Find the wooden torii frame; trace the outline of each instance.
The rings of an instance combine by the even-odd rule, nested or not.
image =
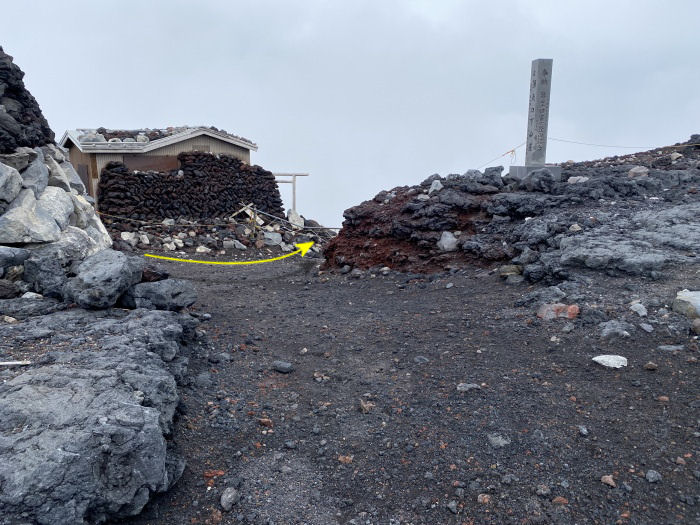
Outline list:
[[[310,175],[307,173],[272,173],[276,177],[291,177],[291,180],[278,180],[277,182],[281,184],[292,184],[292,210],[296,211],[296,181],[297,177],[305,177]]]

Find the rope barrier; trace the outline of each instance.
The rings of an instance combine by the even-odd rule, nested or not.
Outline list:
[[[479,170],[491,163],[507,155],[515,156],[515,151],[526,144],[524,142],[520,144],[500,155],[488,161],[477,168]]]
[[[616,148],[645,150],[660,150],[670,148],[679,148],[695,146],[700,146],[700,143],[696,144],[695,143],[675,145],[671,146],[650,147],[646,146],[630,146],[612,145],[592,143],[583,142],[564,139],[553,137],[549,137],[548,140],[575,144],[592,146]]]
[[[138,219],[105,213],[97,210],[98,215],[126,221],[135,222],[148,226],[159,227],[171,227],[194,226],[217,227],[229,226],[234,223],[215,223],[211,224],[195,223],[191,222],[183,224],[173,224],[171,225],[160,222],[146,221]],[[289,228],[288,231],[294,231],[320,229],[335,230],[339,230],[343,227],[330,227],[320,226],[316,227],[310,226],[306,226],[295,230]],[[249,208],[255,212],[255,213],[268,216],[278,221],[285,222],[293,226],[291,222],[283,218],[275,216],[252,207]]]
[[[614,145],[591,143],[553,137],[548,137],[547,141],[552,141],[583,145],[601,147],[632,149],[643,150],[660,150],[700,146],[700,143],[693,143],[655,147],[641,146],[628,146]],[[477,168],[479,170],[499,159],[508,155],[511,155],[511,163],[516,159],[516,150],[525,145],[526,141],[494,158],[483,164]]]

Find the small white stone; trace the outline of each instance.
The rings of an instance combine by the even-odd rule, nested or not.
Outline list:
[[[628,173],[628,177],[633,178],[641,177],[645,177],[649,175],[649,170],[647,167],[641,166],[637,166],[632,168],[631,168]]]
[[[39,299],[43,298],[43,295],[33,292],[25,292],[21,297],[21,298],[28,299]]]
[[[600,355],[592,358],[593,361],[607,368],[619,368],[627,366],[628,362],[626,358],[622,356],[616,355]]]
[[[678,292],[673,304],[673,310],[690,318],[700,318],[700,291],[690,291],[685,289],[679,292]]]
[[[458,240],[451,232],[445,231],[441,233],[441,237],[437,243],[437,247],[442,251],[449,252],[456,251],[458,247]]]
[[[443,187],[442,183],[438,180],[434,180],[431,185],[428,192],[430,194],[432,194],[440,191]]]
[[[641,317],[643,317],[647,316],[647,309],[641,303],[637,302],[635,302],[630,306],[630,310],[636,313]]]
[[[291,225],[298,229],[302,229],[304,226],[304,219],[300,216],[296,210],[290,209],[287,213],[287,218]]]
[[[196,252],[199,253],[210,253],[212,250],[209,248],[202,245],[201,245],[196,248]]]
[[[137,242],[138,244],[137,234],[133,232],[121,232],[120,235],[121,240],[122,240],[128,243],[132,246],[136,246]]]
[[[478,384],[472,383],[459,383],[456,388],[458,392],[466,392],[472,390],[480,390],[481,388]]]

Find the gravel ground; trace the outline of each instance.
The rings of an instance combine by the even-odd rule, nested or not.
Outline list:
[[[424,278],[401,274],[354,276],[320,273],[308,258],[293,257],[271,264],[229,267],[157,262],[159,268],[193,280],[200,296],[195,309],[213,316],[203,326],[209,341],[202,353],[191,357],[192,384],[185,388],[173,442],[188,461],[183,477],[171,491],[150,503],[141,515],[125,524],[466,524],[587,523],[672,524],[700,522],[700,467],[697,462],[700,425],[697,364],[698,344],[685,319],[667,310],[678,289],[700,289],[698,266],[671,268],[662,280],[583,274],[559,287],[568,295],[561,302],[578,304],[582,313],[574,320],[542,321],[536,317],[536,297],[526,306],[514,306],[527,293],[548,288],[505,284],[495,272],[476,268]],[[630,361],[626,369],[607,369],[590,361],[597,354],[621,354]],[[601,338],[600,322],[619,319],[630,335]],[[637,299],[649,310],[644,319],[628,307]]]

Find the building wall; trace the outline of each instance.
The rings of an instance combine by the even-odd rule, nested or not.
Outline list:
[[[89,179],[89,170],[90,162],[89,155],[81,152],[75,145],[71,143],[69,150],[69,160],[76,170],[82,177],[81,171],[86,171]],[[82,181],[87,185],[87,179]]]
[[[72,142],[69,148],[69,158],[71,163],[80,176],[89,194],[94,198],[96,194],[97,185],[99,173],[96,168],[95,155],[93,154],[81,152]]]
[[[250,150],[204,135],[193,138],[154,150],[145,154],[147,156],[177,156],[179,153],[193,151],[208,151],[213,153],[230,155],[250,164]]]

